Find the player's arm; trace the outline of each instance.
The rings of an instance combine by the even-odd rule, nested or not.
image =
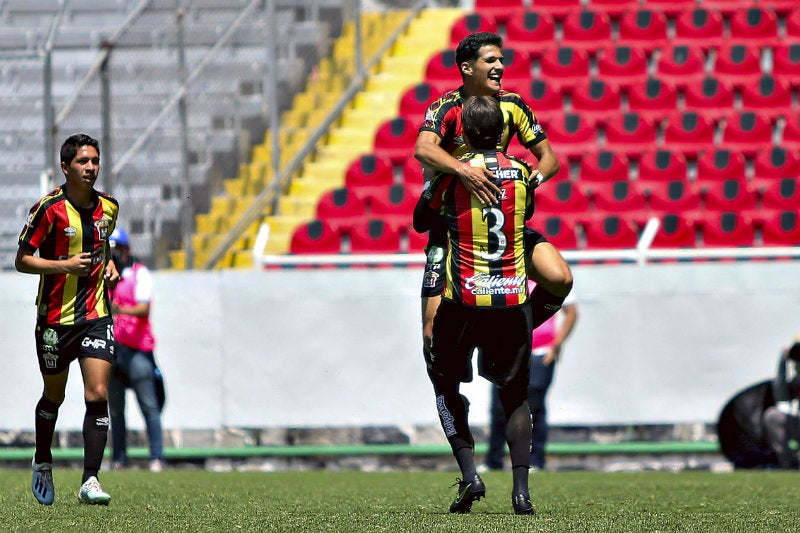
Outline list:
[[[22,273],[36,274],[40,275],[57,274],[71,274],[81,276],[90,275],[93,260],[90,252],[83,252],[75,255],[67,259],[59,260],[53,260],[42,258],[36,255],[32,249],[24,245],[20,245],[15,260],[15,266],[16,270]]]
[[[432,131],[423,130],[419,134],[415,146],[415,158],[428,167],[440,172],[457,175],[466,188],[485,205],[490,205],[496,202],[496,195],[500,193],[499,189],[492,181],[494,177],[493,173],[485,168],[471,166],[468,162],[461,161],[448,154],[441,146],[441,139],[438,134]]]
[[[543,139],[529,148],[530,152],[537,158],[538,164],[532,173],[532,181],[536,187],[554,176],[560,170],[560,164],[553,150],[551,145],[547,139]]]

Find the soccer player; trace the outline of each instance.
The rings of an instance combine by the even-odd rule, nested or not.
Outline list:
[[[457,495],[450,507],[451,513],[469,513],[474,502],[485,495],[486,487],[477,473],[474,458],[474,440],[468,424],[468,399],[459,393],[460,383],[472,380],[472,353],[479,349],[478,373],[498,386],[508,425],[507,435],[513,474],[512,505],[516,514],[533,514],[528,485],[529,450],[531,427],[527,396],[532,323],[532,313],[528,298],[524,243],[525,220],[533,213],[533,191],[529,165],[496,150],[497,140],[504,129],[503,112],[497,99],[491,96],[477,96],[465,100],[462,115],[464,137],[468,150],[460,160],[465,164],[492,171],[494,184],[499,191],[493,203],[485,204],[472,194],[455,174],[440,174],[427,184],[414,212],[414,229],[421,233],[435,227],[445,227],[448,249],[443,297],[433,323],[431,349],[425,354],[428,374],[433,385],[440,422],[461,471]]]
[[[424,165],[427,179],[437,172],[444,172],[458,176],[466,188],[486,205],[491,204],[499,190],[493,185],[494,176],[489,169],[472,166],[458,158],[466,151],[462,135],[461,110],[465,98],[482,95],[491,96],[497,99],[503,112],[505,124],[496,148],[506,151],[513,136],[536,157],[538,164],[532,172],[532,184],[534,188],[556,174],[560,165],[544,132],[530,108],[518,94],[506,92],[501,89],[503,71],[502,38],[495,33],[482,32],[468,35],[459,44],[456,50],[456,62],[462,78],[462,86],[446,93],[429,106],[415,146],[415,157]],[[526,238],[530,258],[528,276],[538,284],[532,297],[533,323],[535,328],[557,312],[572,287],[572,275],[568,265],[556,248],[537,232],[529,229]],[[442,234],[430,232],[426,253],[426,264],[421,293],[424,350],[429,349],[433,319],[439,304],[444,283],[445,247]]]
[[[70,363],[77,358],[83,379],[86,410],[83,421],[84,465],[78,497],[82,503],[107,505],[111,498],[102,488],[97,478],[106,444],[109,424],[107,385],[113,357],[113,328],[107,292],[120,279],[106,242],[116,223],[119,206],[115,198],[94,189],[100,166],[100,151],[98,141],[84,134],[76,134],[66,139],[60,150],[61,167],[66,181],[32,206],[20,236],[15,265],[18,272],[39,275],[35,337],[38,362],[43,381],[43,393],[35,409],[35,453],[32,463],[32,492],[40,504],[51,505],[54,501],[51,447],[60,405],[63,404]]]

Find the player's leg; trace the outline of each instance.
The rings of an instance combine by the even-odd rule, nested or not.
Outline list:
[[[800,430],[800,418],[792,416],[782,412],[774,406],[766,409],[763,415],[763,424],[767,441],[777,458],[778,462],[778,468],[785,469],[796,468],[796,460],[793,452],[789,444],[792,434],[797,435]]]
[[[496,386],[491,383],[490,422],[488,444],[488,448],[485,460],[486,467],[493,470],[499,470],[503,468],[503,459],[505,451],[506,437],[506,426],[505,415],[499,398],[499,394]]]
[[[434,318],[439,307],[446,282],[445,270],[447,253],[446,247],[439,242],[436,237],[431,236],[426,247],[426,262],[421,291],[421,307],[423,342],[423,348],[426,353],[430,350]]]
[[[573,284],[573,279],[570,267],[558,250],[540,234],[532,230],[526,229],[526,250],[530,250],[530,260],[528,264],[528,276],[537,283],[531,295],[531,304],[533,312],[533,325],[534,329],[543,323],[560,309]]]
[[[115,348],[115,361],[108,381],[108,400],[112,437],[112,460],[114,469],[121,469],[127,467],[127,425],[125,413],[126,407],[126,396],[128,380],[127,373],[129,354],[125,347],[118,345]]]

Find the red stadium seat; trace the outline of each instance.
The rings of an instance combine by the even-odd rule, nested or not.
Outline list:
[[[663,143],[663,149],[681,152],[689,159],[696,159],[700,153],[714,148],[715,136],[715,127],[708,118],[693,111],[671,114],[667,120],[667,124],[664,130]]]
[[[789,44],[800,43],[800,7],[795,2],[795,6],[786,14],[785,25],[785,32],[782,41],[785,44]]]
[[[760,149],[773,145],[773,126],[767,118],[753,112],[745,111],[737,114],[727,120],[722,135],[720,147],[734,151],[739,151],[749,158],[753,158]]]
[[[556,40],[555,35],[555,24],[553,19],[549,14],[532,11],[527,11],[522,15],[516,15],[508,20],[506,30],[506,41],[516,49],[526,52],[531,59],[538,59],[555,47]]]
[[[800,245],[800,221],[798,221],[798,212],[796,207],[781,211],[766,213],[760,222],[762,233],[762,242],[764,246],[796,246]]]
[[[757,197],[755,193],[746,181],[735,179],[726,179],[726,180],[710,182],[706,181],[701,186],[701,190],[707,210],[722,211],[730,211],[751,210],[755,209],[757,202]]]
[[[694,184],[685,180],[679,180],[659,181],[651,181],[643,184],[648,198],[650,211],[652,213],[689,213],[694,212],[702,208],[701,197],[699,190]]]
[[[773,45],[778,41],[778,20],[773,10],[760,6],[752,5],[744,7],[739,7],[734,10],[729,20],[729,28],[731,41],[760,46]]]
[[[676,87],[672,84],[656,78],[649,78],[645,83],[632,85],[628,90],[628,102],[629,110],[647,118],[656,123],[660,123],[670,114],[678,110],[678,93]]]
[[[507,24],[510,20],[521,17],[525,10],[525,6],[523,0],[475,0],[474,5],[474,11],[485,15],[489,15],[501,24]]]
[[[362,221],[354,226],[350,234],[350,253],[356,254],[391,253],[396,253],[401,251],[401,236],[400,231],[384,221],[376,218],[366,220]]]
[[[327,222],[316,219],[303,224],[296,228],[291,238],[289,252],[295,254],[338,254],[341,250],[341,244],[338,232],[331,227]]]
[[[645,83],[648,78],[648,65],[647,58],[642,49],[626,46],[605,47],[600,51],[597,63],[597,77],[606,82],[615,84],[627,92],[631,87]]]
[[[590,201],[588,196],[578,187],[573,183],[569,181],[558,181],[554,183],[549,182],[536,189],[535,198],[537,215],[542,214],[555,215],[563,217],[567,217],[573,220],[578,218],[585,217],[590,207]]]
[[[423,164],[415,158],[413,154],[409,154],[403,164],[401,170],[402,180],[401,180],[404,185],[412,187],[420,191],[424,183],[423,170]]]
[[[586,154],[580,161],[578,172],[578,180],[580,183],[593,182],[602,182],[625,181],[629,180],[628,158],[621,153],[612,151],[596,151]]]
[[[635,248],[638,241],[638,233],[636,228],[632,222],[624,218],[614,215],[607,215],[609,216],[591,219],[583,223],[585,232],[586,246],[589,249],[616,249]]]
[[[669,18],[674,18],[682,12],[691,10],[697,6],[697,0],[643,0],[642,4],[642,8],[662,12]]]
[[[572,161],[578,161],[585,154],[597,150],[598,146],[595,128],[583,121],[579,115],[573,114],[567,114],[560,118],[547,122],[547,128],[546,132],[549,140],[556,148],[557,152]]]
[[[706,76],[705,57],[700,48],[684,45],[672,45],[663,50],[659,57],[656,68],[656,77],[661,80],[672,84],[681,89],[685,89],[697,83]]]
[[[531,62],[530,58],[526,52],[512,48],[505,48],[502,50],[504,69],[502,79],[502,87],[508,91],[509,87],[525,87],[529,85],[532,77]],[[520,91],[511,91],[515,93]]]
[[[737,10],[748,4],[753,4],[756,2],[752,0],[704,0],[700,3],[706,8],[716,10],[722,15],[723,19],[729,20]]]
[[[800,87],[800,42],[791,44],[782,44],[778,45],[773,48],[773,60],[772,75],[781,79],[791,87],[796,90]]]
[[[407,240],[407,253],[423,253],[428,241],[428,232],[420,234],[412,229],[406,232]]]
[[[608,117],[621,113],[622,99],[619,89],[614,85],[600,79],[585,80],[576,86],[573,92],[571,103],[572,107],[571,112],[580,115],[582,119],[596,126],[604,126]]]
[[[394,181],[393,169],[391,161],[387,158],[371,154],[365,154],[352,161],[346,170],[345,175],[345,185],[356,190],[360,194],[368,194],[371,188],[391,185]]]
[[[653,122],[635,113],[625,113],[610,117],[605,128],[605,144],[603,149],[620,152],[626,155],[629,159],[638,160],[642,153],[656,148],[657,140],[657,131]]]
[[[397,228],[404,228],[410,225],[415,205],[419,197],[417,191],[402,184],[394,184],[383,189],[374,191],[368,198],[370,210],[370,215],[374,218],[379,218],[391,226]]]
[[[758,5],[773,10],[778,15],[784,17],[788,15],[797,5],[796,0],[758,0]]]
[[[425,80],[435,87],[439,88],[444,87],[457,87],[461,82],[459,70],[456,63],[454,50],[443,50],[433,54],[428,60],[425,71]]]
[[[727,83],[713,77],[706,77],[699,83],[688,86],[684,93],[684,102],[685,110],[701,114],[716,123],[734,112],[735,94],[733,87]]]
[[[724,23],[722,15],[716,10],[699,7],[694,9],[681,12],[675,20],[675,28],[674,43],[698,47],[705,50],[718,47],[724,38]]]
[[[722,149],[717,149],[705,152],[698,158],[696,172],[696,182],[701,183],[707,181],[718,181],[726,179],[735,179],[746,180],[746,163],[743,154],[739,152]]]
[[[619,21],[626,13],[633,12],[639,9],[640,5],[639,0],[589,0],[588,5],[589,10],[606,14],[612,21]]]
[[[800,204],[800,178],[796,176],[791,177],[775,178],[756,182],[762,207],[766,209],[797,209]]]
[[[569,223],[569,221],[556,215],[539,216],[535,215],[529,225],[538,231],[547,238],[550,243],[560,250],[575,249],[579,248],[575,225]]]
[[[800,151],[800,114],[794,113],[785,119],[780,145],[789,150]]]
[[[734,212],[712,212],[703,216],[699,223],[704,246],[713,247],[754,247],[755,231],[752,219],[745,214]]]
[[[582,0],[531,0],[531,4],[528,9],[535,12],[550,15],[555,21],[563,21],[569,15],[583,10],[583,4]]]
[[[390,159],[392,166],[398,166],[403,164],[409,153],[413,153],[417,137],[419,126],[415,126],[410,120],[402,117],[398,117],[386,121],[379,125],[376,131],[374,140],[373,149],[374,153],[380,157]]]
[[[644,8],[629,10],[622,15],[619,24],[619,33],[617,41],[619,45],[627,46],[643,50],[649,57],[656,48],[660,50],[666,47],[669,41],[668,36],[668,27],[667,18],[661,11]]]
[[[599,48],[611,41],[612,33],[611,23],[607,14],[591,11],[581,11],[570,14],[566,17],[562,25],[562,34],[560,45],[587,52],[590,56],[594,56]]]
[[[651,244],[651,248],[694,248],[697,244],[697,231],[692,219],[682,214],[670,213],[665,213],[661,218],[661,222],[658,230]]]
[[[450,39],[452,47],[455,48],[463,38],[470,34],[478,32],[488,32],[497,33],[497,22],[492,16],[476,12],[471,13],[466,13],[453,22],[450,33]]]
[[[638,224],[644,224],[647,219],[647,202],[646,197],[642,189],[637,182],[625,181],[603,182],[593,182],[586,185],[583,190],[589,195],[593,204],[595,213],[610,214],[624,214],[626,219],[634,221]]]
[[[754,160],[754,170],[753,175],[755,181],[769,180],[773,180],[784,177],[793,177],[800,176],[800,155],[796,151],[788,150],[783,147],[774,147],[770,148],[766,148],[758,152]]]
[[[741,94],[742,98],[742,108],[768,117],[773,121],[786,116],[792,109],[792,93],[789,85],[780,78],[764,75],[754,84],[749,84],[744,87]]]
[[[574,86],[590,77],[590,64],[588,54],[583,50],[566,47],[559,47],[549,54],[542,57],[540,63],[540,77],[561,87],[562,92],[571,93]]]
[[[422,125],[427,108],[434,99],[439,97],[440,95],[434,86],[426,82],[421,82],[405,90],[401,96],[399,106],[399,115],[411,121],[413,125],[418,128]]]
[[[737,90],[755,82],[762,74],[761,65],[760,50],[756,45],[750,46],[738,43],[727,42],[718,49],[711,75],[729,84]]]
[[[346,234],[355,223],[367,217],[367,204],[363,198],[347,187],[343,187],[330,190],[324,193],[317,202],[316,218],[324,221],[340,234]]]
[[[688,179],[688,165],[685,157],[681,152],[666,150],[652,150],[644,153],[640,159],[638,169],[638,180],[648,182],[665,182],[675,180],[679,180],[684,181]]]
[[[527,102],[537,118],[542,122],[546,123],[564,116],[564,106],[563,97],[561,93],[549,83],[544,80],[536,79],[531,82],[528,92],[520,93]]]

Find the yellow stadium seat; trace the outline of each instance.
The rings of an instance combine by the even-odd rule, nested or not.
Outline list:
[[[288,216],[295,215],[311,217],[315,215],[318,198],[316,196],[308,197],[295,194],[293,195],[284,195],[279,198],[279,214]]]
[[[253,253],[249,250],[242,250],[234,252],[233,267],[243,269],[250,269],[254,267]]]

